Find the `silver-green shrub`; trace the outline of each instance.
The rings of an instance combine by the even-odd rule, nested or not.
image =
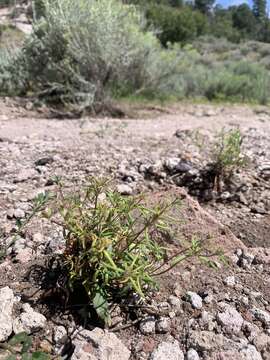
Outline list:
[[[29,85],[29,90],[44,96],[48,99],[71,104],[84,108],[90,108],[103,104],[111,93],[127,94],[136,92],[161,91],[166,88],[167,79],[173,73],[178,62],[177,57],[178,51],[162,49],[155,35],[151,31],[146,31],[144,19],[134,6],[124,4],[118,0],[53,0],[44,0],[45,16],[35,23],[33,33],[25,43],[18,62],[26,76],[25,83]]]

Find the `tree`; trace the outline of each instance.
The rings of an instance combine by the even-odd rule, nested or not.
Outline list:
[[[195,5],[195,9],[197,9],[203,13],[206,14],[208,14],[213,6],[215,2],[215,0],[195,0],[194,7]]]
[[[247,4],[240,4],[242,5],[230,7],[228,10],[231,11],[232,15],[233,27],[237,28],[241,33],[244,37],[249,37],[253,35],[255,36],[256,34],[256,20],[251,9],[250,8]]]
[[[267,1],[265,0],[253,0],[253,13],[256,18],[261,22],[262,21],[267,17],[266,12]]]

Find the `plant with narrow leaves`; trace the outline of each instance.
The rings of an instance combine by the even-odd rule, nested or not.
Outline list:
[[[19,360],[17,359],[26,360],[50,360],[50,359],[49,355],[41,351],[36,351],[32,350],[32,338],[26,333],[24,331],[13,336],[8,342],[4,343],[0,343],[0,348],[1,348],[10,353],[5,359],[6,360]]]
[[[246,164],[246,157],[242,153],[242,146],[243,138],[241,133],[238,128],[236,129],[232,129],[226,132],[224,130],[218,135],[218,139],[214,146],[213,152],[212,154],[216,179],[216,187],[219,192],[221,180],[225,180],[226,181],[230,179],[234,171],[242,167]]]
[[[29,223],[38,213],[42,211],[48,202],[50,200],[51,196],[48,192],[38,194],[33,200],[32,203],[32,208],[28,215],[24,220],[20,219],[16,219],[16,226],[15,231],[13,228],[12,234],[9,233],[3,236],[1,245],[0,246],[0,262],[6,257],[7,251],[17,240],[18,236],[22,236],[23,235],[23,231],[25,228]]]
[[[73,193],[65,195],[60,183],[56,204],[44,212],[44,216],[62,227],[66,245],[62,259],[66,266],[68,282],[67,286],[72,291],[84,288],[93,307],[98,315],[105,323],[110,324],[110,302],[125,297],[132,291],[144,298],[146,288],[156,287],[156,277],[170,270],[180,262],[194,255],[200,256],[202,249],[200,241],[194,240],[187,246],[182,245],[177,253],[171,254],[164,244],[164,238],[169,236],[177,240],[177,225],[177,214],[172,215],[170,210],[177,211],[180,205],[178,199],[165,203],[161,203],[152,207],[147,207],[144,203],[142,197],[125,197],[110,189],[108,181],[92,178],[86,187]]]

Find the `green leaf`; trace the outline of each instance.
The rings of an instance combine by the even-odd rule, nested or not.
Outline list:
[[[32,360],[50,360],[50,359],[49,355],[43,352],[39,351],[35,352],[32,355]]]
[[[17,344],[21,344],[23,345],[22,350],[23,353],[28,351],[30,348],[32,344],[32,340],[31,337],[30,337],[26,334],[28,333],[22,332],[13,336],[11,340],[9,341],[9,345],[14,346],[19,345]]]
[[[96,292],[96,293],[93,299],[93,304],[94,308],[97,313],[97,314],[107,325],[110,321],[110,318],[109,313],[107,300],[106,299],[101,292]]]

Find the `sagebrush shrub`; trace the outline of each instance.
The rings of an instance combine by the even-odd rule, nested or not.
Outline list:
[[[153,33],[146,31],[144,19],[134,6],[124,4],[118,0],[79,0],[75,2],[71,0],[44,0],[44,16],[34,24],[33,34],[26,41],[21,52],[19,64],[26,76],[25,81],[28,86],[28,90],[43,96],[53,101],[72,104],[82,108],[91,108],[96,105],[103,104],[112,92],[128,93],[138,91],[146,91],[161,88],[166,81],[166,76],[173,71],[175,53],[163,51],[157,39]]]

